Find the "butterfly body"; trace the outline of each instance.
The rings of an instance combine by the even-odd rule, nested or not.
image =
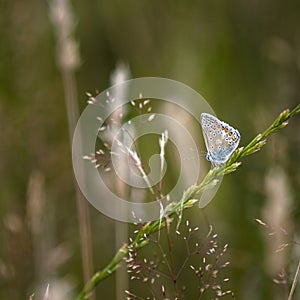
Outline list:
[[[204,139],[206,145],[207,151],[206,159],[211,162],[213,166],[219,166],[225,164],[230,157],[239,145],[240,139],[240,135],[239,131],[234,128],[226,123],[220,120],[214,116],[207,113],[201,113],[201,123]]]

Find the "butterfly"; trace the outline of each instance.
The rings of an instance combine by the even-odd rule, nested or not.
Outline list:
[[[220,166],[224,165],[239,145],[240,139],[240,134],[238,130],[232,127],[226,123],[220,120],[216,117],[207,113],[202,113],[200,118],[201,120],[201,125],[203,133],[205,143],[208,153],[207,151],[206,159],[211,162],[213,166]]]

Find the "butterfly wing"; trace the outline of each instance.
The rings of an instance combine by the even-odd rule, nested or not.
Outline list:
[[[231,126],[215,117],[211,115],[206,113],[201,113],[201,124],[203,132],[204,139],[208,153],[207,154],[207,159],[212,162],[213,165],[217,165],[224,164],[229,158],[238,146],[240,139],[240,135],[238,131]]]

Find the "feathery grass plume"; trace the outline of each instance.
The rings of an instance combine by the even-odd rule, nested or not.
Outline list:
[[[72,10],[72,6],[69,0],[50,0],[49,3],[50,13],[50,17],[55,31],[57,43],[57,61],[60,68],[64,71],[73,71],[77,69],[80,64],[79,45],[75,38],[74,39],[75,20],[74,12]]]
[[[99,136],[103,145],[103,147],[95,152],[83,156],[83,159],[88,160],[98,169],[102,168],[106,171],[111,171],[111,161],[113,156],[118,157],[121,165],[126,161],[130,161],[139,173],[146,184],[148,189],[156,200],[162,197],[161,189],[162,183],[157,184],[154,189],[145,167],[142,161],[138,147],[138,143],[134,140],[134,135],[135,129],[130,120],[123,126],[119,132],[116,129],[120,127],[124,122],[126,115],[123,111],[123,106],[111,115],[99,129]],[[149,114],[153,108],[149,104],[151,103],[150,99],[144,100],[142,95],[140,94],[139,99],[130,101],[131,106],[134,108],[138,115],[141,115],[145,113]],[[108,92],[107,95],[106,104],[109,105],[117,101],[117,97],[112,98]],[[94,104],[98,101],[91,93],[87,93],[89,104]],[[112,151],[111,146],[114,139],[118,146],[117,151]],[[164,140],[163,143],[164,148],[167,141],[167,133],[163,131],[162,135]],[[150,114],[146,121],[150,122],[154,119],[155,114]],[[120,175],[120,170],[124,173],[124,170],[128,170],[128,168],[123,170],[123,172],[119,165],[118,170]],[[130,171],[129,174],[123,174],[122,177],[130,176]],[[124,95],[119,94],[119,98],[125,98]],[[135,190],[131,190],[132,198]],[[100,122],[104,121],[100,118],[98,118]],[[115,178],[114,178],[109,181],[114,182]],[[120,159],[122,157],[126,158],[126,160]],[[119,137],[121,131],[121,140]],[[161,153],[160,156],[165,154]]]
[[[275,228],[272,220],[270,224],[260,219],[256,218],[255,221],[264,228],[269,239],[267,243],[273,246],[272,252],[268,250],[268,259],[269,265],[274,262],[275,266],[271,266],[270,270],[268,270],[271,275],[278,269],[281,268],[277,273],[277,276],[272,280],[275,284],[283,287],[279,295],[278,289],[274,295],[280,299],[284,298],[288,298],[288,300],[292,300],[294,295],[300,269],[300,261],[298,256],[297,260],[298,260],[296,269],[293,278],[291,278],[291,273],[289,270],[294,266],[289,266],[284,260],[286,253],[282,258],[282,253],[286,248],[294,246],[295,247],[299,247],[300,243],[296,241],[291,241],[288,235],[289,235],[288,231],[284,227],[276,227],[277,223],[275,219]],[[274,261],[278,258],[278,262]],[[275,245],[277,248],[273,249]]]
[[[135,249],[129,249],[128,257],[126,260],[129,273],[133,282],[137,282],[142,288],[139,296],[132,291],[126,291],[129,299],[150,299],[150,294],[153,299],[161,299],[162,294],[164,296],[168,295],[168,299],[188,299],[197,295],[197,300],[204,296],[216,299],[229,294],[234,298],[234,294],[228,287],[229,278],[225,276],[225,270],[229,263],[225,258],[228,245],[220,246],[218,242],[218,235],[211,230],[209,234],[204,233],[199,233],[199,227],[193,227],[187,219],[185,225],[179,230],[175,231],[175,225],[174,223],[170,231],[166,231],[164,235],[156,235],[147,239],[154,247],[152,256],[146,255]],[[179,250],[184,249],[184,256],[176,261],[176,266],[172,263],[172,258]],[[169,248],[164,242],[164,238],[172,240],[178,247]],[[191,272],[195,275],[194,280],[187,282],[185,277]]]
[[[249,144],[244,147],[238,148],[232,156],[226,163],[225,167],[211,169],[200,184],[189,187],[185,192],[184,190],[181,200],[177,203],[170,203],[165,209],[164,215],[172,222],[172,217],[176,216],[178,211],[182,206],[183,210],[191,207],[197,203],[200,193],[209,185],[215,185],[215,179],[222,175],[226,175],[235,171],[240,165],[239,159],[243,158],[260,150],[266,144],[266,138],[276,131],[285,127],[288,123],[289,119],[300,113],[300,103],[291,111],[287,110],[283,111],[269,127],[262,133],[256,136]],[[85,299],[88,293],[94,289],[98,284],[113,273],[119,266],[120,261],[128,255],[129,251],[138,250],[140,249],[149,243],[148,238],[149,236],[165,227],[166,222],[161,222],[159,220],[147,223],[143,226],[136,235],[135,239],[130,239],[130,244],[122,246],[108,265],[102,270],[98,272],[88,281],[83,289],[78,296],[77,300]]]
[[[270,227],[273,228],[274,233],[271,238],[266,239],[267,249],[268,252],[267,257],[267,269],[269,273],[273,275],[278,273],[285,268],[286,264],[287,255],[286,251],[281,251],[286,247],[287,241],[290,238],[288,233],[291,227],[291,223],[289,218],[291,207],[292,198],[287,176],[283,169],[278,166],[270,170],[266,177],[265,185],[267,201],[263,210],[263,218]]]
[[[288,179],[286,174],[282,168],[277,166],[270,170],[266,176],[265,185],[266,190],[267,202],[263,211],[263,220],[259,219],[254,220],[265,229],[264,239],[267,246],[266,249],[266,261],[268,274],[277,276],[273,280],[273,282],[282,289],[275,288],[273,299],[281,299],[285,298],[292,299],[292,295],[294,294],[299,270],[298,271],[299,265],[296,269],[294,277],[291,279],[291,269],[295,263],[294,260],[290,263],[287,258],[293,252],[293,247],[299,247],[298,243],[291,238],[292,235],[291,230],[293,226],[289,217],[291,208],[292,195],[291,190],[288,184]],[[299,262],[299,257],[296,258]]]

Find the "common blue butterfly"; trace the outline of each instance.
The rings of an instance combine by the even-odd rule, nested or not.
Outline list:
[[[207,151],[206,159],[211,162],[213,166],[220,166],[224,164],[230,157],[238,146],[240,141],[240,135],[239,131],[222,121],[221,121],[216,117],[207,113],[201,113],[201,124],[205,143],[208,153]]]

